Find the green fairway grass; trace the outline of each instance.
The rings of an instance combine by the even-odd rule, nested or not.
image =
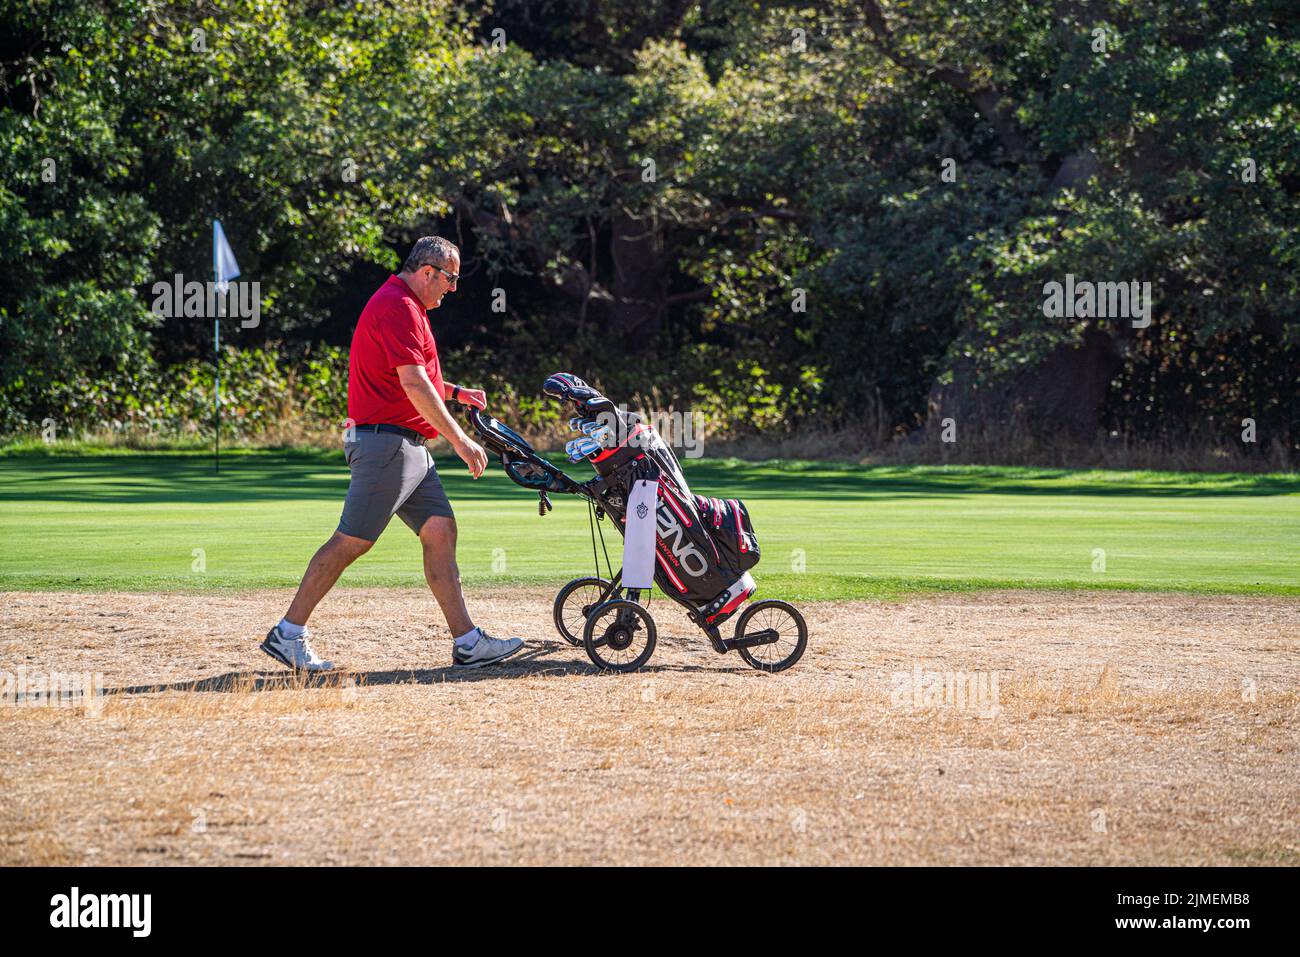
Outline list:
[[[809,600],[892,596],[916,591],[1016,587],[1106,588],[1300,595],[1300,477],[1293,475],[1082,472],[1048,469],[969,467],[863,467],[844,464],[703,459],[683,463],[695,493],[744,499],[751,512],[764,554],[755,572],[762,596]],[[309,557],[336,527],[348,477],[341,452],[238,451],[223,457],[222,474],[214,476],[211,457],[195,452],[0,455],[0,589],[225,589],[296,585]],[[586,504],[574,496],[554,496],[555,510],[541,519],[536,496],[510,483],[496,465],[474,482],[460,462],[444,452],[436,457],[459,522],[459,563],[465,584],[524,582],[556,584],[594,570]],[[343,576],[342,586],[421,584],[420,548],[410,531],[396,518],[378,544]],[[616,568],[622,542],[606,521],[604,528]],[[588,466],[566,466],[575,477],[588,477]]]

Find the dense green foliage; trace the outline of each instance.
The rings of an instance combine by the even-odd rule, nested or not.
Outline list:
[[[465,280],[433,321],[456,378],[502,384],[527,397],[546,372],[569,367],[617,395],[641,394],[706,411],[717,431],[797,429],[810,422],[858,426],[874,442],[954,416],[964,434],[1002,430],[1240,444],[1241,419],[1255,419],[1259,449],[1300,457],[1300,16],[1284,0],[1124,0],[1073,5],[1012,0],[790,4],[738,0],[401,2],[80,0],[0,0],[0,166],[0,433],[33,429],[47,415],[68,431],[132,418],[181,433],[203,420],[194,386],[211,347],[211,322],[151,316],[151,284],[176,274],[209,279],[211,217],[222,217],[246,275],[263,286],[262,324],[253,330],[230,324],[232,386],[246,405],[331,416],[342,407],[338,366],[291,404],[250,394],[276,377],[312,376],[300,359],[313,343],[345,348],[358,308],[415,237],[435,230],[462,243]],[[1154,306],[1145,328],[1124,317],[1047,317],[1044,286],[1070,275],[1091,282],[1150,282]]]

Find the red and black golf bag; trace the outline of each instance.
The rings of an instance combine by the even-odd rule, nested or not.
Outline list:
[[[594,432],[602,438],[601,446],[586,456],[599,478],[585,484],[598,506],[623,530],[630,491],[637,480],[658,482],[655,582],[661,590],[694,607],[708,624],[716,625],[728,618],[757,588],[748,571],[759,562],[760,550],[748,511],[738,499],[706,498],[692,494],[676,455],[655,430],[635,414],[620,408],[571,373],[558,373],[545,380],[544,391],[575,408],[574,423],[596,421]]]

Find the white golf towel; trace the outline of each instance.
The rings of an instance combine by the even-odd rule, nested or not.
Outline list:
[[[624,537],[623,574],[622,586],[632,588],[649,588],[653,586],[657,526],[656,515],[658,495],[658,481],[637,480],[633,483],[628,499]]]

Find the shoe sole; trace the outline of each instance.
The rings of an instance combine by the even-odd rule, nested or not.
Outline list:
[[[310,673],[310,674],[329,673],[336,670],[332,668],[328,669],[314,669],[295,666],[265,639],[258,647],[266,654],[295,672]]]
[[[524,649],[525,645],[522,642],[518,647],[498,657],[479,661],[463,663],[459,661],[454,661],[454,667],[470,669],[482,667],[495,664],[505,660]]]

